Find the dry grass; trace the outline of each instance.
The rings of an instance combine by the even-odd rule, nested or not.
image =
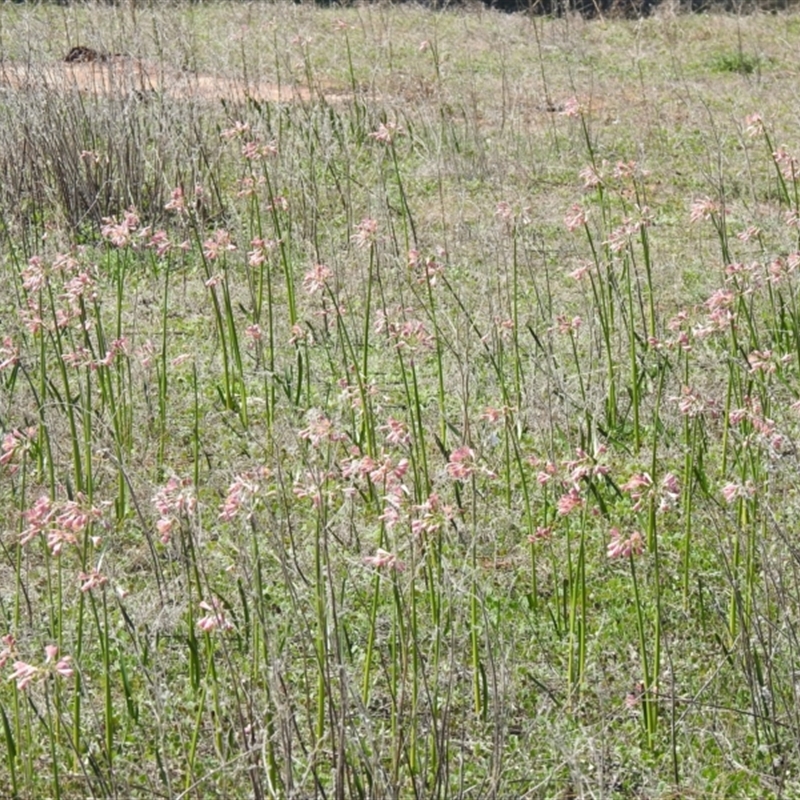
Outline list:
[[[116,55],[107,58],[76,63],[67,63],[63,60],[33,64],[7,61],[0,62],[0,91],[4,90],[12,95],[34,92],[77,93],[97,98],[124,99],[134,95],[143,99],[155,93],[169,100],[242,104],[249,101],[278,103],[322,101],[330,103],[343,103],[348,96],[331,88],[316,84],[310,88],[294,82],[283,85],[264,80],[248,81],[192,71],[177,71],[154,61]]]

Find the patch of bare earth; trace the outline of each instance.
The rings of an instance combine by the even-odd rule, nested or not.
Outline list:
[[[156,62],[120,55],[101,55],[81,47],[90,54],[85,57],[42,64],[27,64],[10,61],[0,61],[0,90],[17,92],[40,91],[75,92],[96,97],[123,98],[133,95],[140,97],[156,94],[175,100],[199,100],[241,103],[250,100],[261,102],[309,102],[316,99],[323,99],[328,102],[340,102],[347,99],[347,95],[322,87],[310,87],[297,84],[280,84],[263,80],[247,81],[199,72],[174,70]]]

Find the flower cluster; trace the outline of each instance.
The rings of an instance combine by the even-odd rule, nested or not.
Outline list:
[[[374,139],[378,142],[385,144],[392,144],[396,138],[403,136],[406,133],[402,127],[393,122],[380,123],[377,130],[369,134],[369,137]]]
[[[319,448],[321,444],[341,441],[345,438],[344,434],[336,431],[333,423],[325,413],[318,409],[310,409],[307,413],[307,427],[298,432],[299,438],[308,441],[313,448]]]
[[[157,491],[153,498],[153,503],[159,515],[156,526],[162,542],[166,544],[170,541],[172,533],[179,525],[182,517],[187,517],[193,514],[198,506],[191,479],[187,478],[181,479],[173,475],[168,480],[166,484]]]
[[[386,333],[398,349],[405,349],[415,352],[419,350],[432,350],[436,344],[434,338],[428,331],[424,323],[418,320],[407,319],[401,322],[393,322],[381,309],[377,313],[377,320],[375,324],[376,333]]]
[[[135,208],[131,207],[123,215],[122,220],[118,221],[115,216],[102,218],[103,225],[101,229],[101,234],[104,239],[114,246],[118,248],[126,247],[131,244],[132,234],[139,227],[140,220]]]
[[[244,472],[236,476],[228,489],[225,500],[220,507],[219,519],[225,521],[232,521],[243,509],[248,507],[251,500],[257,496],[263,489],[263,482],[269,478],[272,472],[266,467],[262,467],[258,469]]]
[[[625,538],[616,527],[610,530],[611,541],[608,545],[607,550],[608,557],[614,559],[641,555],[644,550],[644,542],[641,533],[634,531],[629,537]]]
[[[674,508],[680,497],[680,487],[677,477],[672,473],[667,473],[662,481],[660,491],[656,491],[653,480],[647,471],[635,474],[624,484],[620,487],[622,491],[629,494],[633,502],[633,511],[637,512],[644,508],[646,501],[652,497],[658,501],[658,510],[665,511]]]
[[[375,568],[384,568],[401,572],[406,569],[406,564],[402,561],[394,554],[387,551],[381,548],[377,548],[374,556],[366,556],[362,559],[364,564]]]
[[[729,422],[734,429],[745,430],[746,434],[744,444],[745,448],[753,442],[763,444],[773,453],[780,453],[784,451],[786,440],[784,435],[780,433],[776,422],[764,414],[760,401],[756,398],[746,396],[743,407],[731,410],[729,416]]]
[[[222,631],[231,630],[234,626],[232,622],[227,618],[222,601],[215,597],[210,602],[202,600],[199,604],[200,608],[209,613],[197,620],[197,626],[206,633],[210,633],[217,630]]]
[[[79,493],[75,499],[60,502],[51,500],[47,495],[40,496],[33,506],[24,512],[23,516],[26,526],[21,535],[20,544],[24,546],[41,534],[46,535],[47,545],[54,556],[60,555],[65,545],[78,545],[82,534],[91,530],[91,526],[102,520],[102,509],[89,504],[85,496]],[[93,545],[99,545],[100,537],[92,536]]]
[[[210,238],[203,242],[203,253],[206,259],[210,261],[219,259],[224,253],[237,250],[236,245],[231,241],[231,237],[229,232],[223,229],[219,229],[214,232]]]
[[[39,666],[17,659],[13,663],[13,671],[7,680],[16,682],[17,690],[22,691],[27,689],[33,681],[44,679],[52,674],[62,678],[70,678],[74,673],[70,656],[63,656],[58,659],[58,646],[50,644],[44,647],[45,659],[43,664]],[[1,638],[5,648],[0,653],[0,668],[4,667],[8,660],[16,654],[16,643],[13,636],[9,634]]]
[[[0,372],[19,363],[19,350],[14,344],[10,336],[5,336],[0,347]]]
[[[24,430],[16,429],[5,434],[0,445],[0,466],[8,467],[8,472],[13,475],[18,471],[19,467],[15,462],[20,460],[24,454],[29,450],[37,430],[34,426]]]
[[[405,458],[395,460],[391,455],[384,453],[377,459],[363,453],[357,448],[353,448],[349,456],[340,462],[341,476],[352,484],[344,490],[346,494],[353,494],[359,481],[368,480],[370,484],[383,493],[384,508],[380,518],[388,528],[392,528],[403,519],[403,510],[410,492],[404,481],[409,468],[409,461]]]

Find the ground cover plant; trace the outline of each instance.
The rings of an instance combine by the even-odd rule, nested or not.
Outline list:
[[[0,797],[539,798],[795,797],[800,792],[797,550],[800,319],[798,309],[797,17],[657,16],[640,22],[511,17],[480,9],[438,13],[410,6],[320,9],[291,5],[224,3],[161,8],[3,5],[0,16],[0,729]],[[76,45],[104,56],[84,63],[63,63]]]

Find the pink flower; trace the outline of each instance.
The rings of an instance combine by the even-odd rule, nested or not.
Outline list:
[[[72,677],[74,673],[74,669],[70,667],[71,657],[69,656],[65,656],[56,663],[54,670],[57,674],[64,678],[68,678]]]
[[[173,518],[160,518],[156,523],[156,529],[159,534],[161,543],[167,545],[171,538],[172,529],[179,523]]]
[[[583,262],[580,266],[568,273],[568,277],[576,281],[580,281],[589,274],[592,268],[592,264],[589,262]]]
[[[642,489],[646,489],[652,486],[652,480],[648,473],[639,473],[633,475],[628,481],[619,488],[623,491],[634,493]]]
[[[180,365],[192,360],[192,353],[182,353],[176,356],[169,363],[174,367],[179,367]]]
[[[227,618],[224,612],[224,607],[221,601],[217,598],[213,598],[211,602],[201,601],[198,605],[204,610],[211,613],[199,619],[197,623],[198,627],[205,632],[209,633],[215,630],[227,631],[233,628],[233,624]]]
[[[473,450],[465,445],[452,451],[446,469],[448,476],[455,480],[464,480],[469,477],[474,473],[474,459],[475,455]]]
[[[246,503],[258,493],[261,487],[261,480],[268,477],[271,472],[264,466],[261,470],[246,472],[238,475],[229,487],[225,501],[220,509],[219,518],[224,521],[230,521],[235,518]]]
[[[278,153],[276,142],[263,143],[258,141],[248,141],[242,147],[242,156],[248,160],[258,160],[273,157]]]
[[[364,218],[356,227],[356,233],[351,239],[357,247],[364,248],[375,242],[378,228],[378,222],[371,218]]]
[[[250,243],[253,250],[248,252],[248,263],[250,267],[257,268],[266,262],[270,253],[276,248],[278,244],[275,240],[269,239],[254,238]]]
[[[669,398],[677,402],[680,413],[691,418],[698,417],[708,412],[715,416],[718,412],[718,407],[716,401],[711,398],[705,398],[697,391],[687,386],[682,387],[680,398]]]
[[[127,341],[123,336],[123,338],[112,341],[110,349],[108,350],[103,358],[95,362],[92,368],[103,367],[110,367],[119,353],[127,354]]]
[[[560,497],[557,504],[557,511],[559,515],[564,516],[568,515],[574,510],[583,507],[584,501],[577,487],[573,486],[568,492]]]
[[[494,424],[502,420],[504,412],[504,409],[499,409],[492,407],[486,407],[478,419]]]
[[[637,171],[638,164],[634,159],[627,162],[624,162],[620,160],[616,164],[613,170],[613,174],[614,178],[621,181],[635,176]]]
[[[759,351],[754,349],[747,357],[748,362],[750,366],[750,373],[762,372],[770,374],[776,372],[776,366],[772,360],[772,350]]]
[[[417,283],[422,284],[427,284],[434,288],[436,286],[439,276],[444,273],[445,268],[443,264],[437,261],[432,255],[425,258],[424,263],[419,259],[412,261],[412,254],[416,252],[412,250],[409,255],[409,266],[418,273]]]
[[[380,427],[379,430],[386,432],[386,438],[388,443],[394,445],[408,445],[411,441],[411,436],[405,423],[390,417],[387,421],[387,424]]]
[[[705,197],[694,201],[691,207],[690,218],[691,223],[710,220],[719,213],[720,209],[718,204],[709,197]]]
[[[400,482],[407,472],[409,464],[408,459],[403,458],[395,465],[391,457],[384,456],[383,461],[379,463],[374,463],[374,468],[368,473],[371,482],[375,484],[385,484],[389,486],[395,486]],[[370,462],[367,457],[365,464]]]
[[[390,326],[389,333],[395,339],[397,348],[407,348],[411,350],[424,349],[432,349],[435,343],[434,338],[427,330],[423,322],[416,320],[408,320],[399,326]]]
[[[610,529],[611,541],[607,547],[608,558],[630,557],[634,555],[640,555],[644,549],[644,543],[640,532],[633,532],[629,538],[623,539],[618,529],[614,528]]]
[[[584,189],[589,190],[594,189],[603,184],[603,178],[594,165],[589,165],[580,170],[579,176],[583,181],[584,185]]]
[[[191,478],[182,479],[172,476],[162,488],[153,496],[153,503],[160,517],[156,523],[156,528],[164,544],[168,543],[173,529],[179,525],[179,517],[193,514],[197,506],[197,501],[193,490]]]
[[[379,142],[386,144],[392,144],[395,138],[404,135],[404,130],[395,123],[391,122],[385,123],[380,123],[377,130],[369,134],[369,136]]]
[[[313,508],[318,509],[322,506],[323,497],[319,481],[325,479],[324,476],[315,476],[308,471],[305,476],[306,484],[301,483],[299,479],[293,484],[293,494],[300,499],[310,499],[312,504]]]
[[[732,503],[740,493],[740,486],[732,481],[723,486],[721,492],[724,498],[727,503]]]
[[[753,137],[762,134],[764,130],[764,123],[761,115],[757,113],[753,113],[745,118],[746,131],[749,136]]]
[[[165,210],[180,213],[186,210],[185,198],[183,189],[179,186],[172,190],[170,200],[164,207]]]
[[[133,206],[124,213],[123,220],[118,223],[116,217],[107,217],[102,220],[105,224],[101,229],[101,235],[112,244],[117,247],[123,247],[128,245],[131,240],[131,233],[139,226],[139,217]]]
[[[5,645],[0,654],[0,669],[4,668],[8,660],[13,654],[16,648],[16,641],[12,634],[5,634],[0,640]]]
[[[21,691],[25,690],[38,673],[38,669],[32,665],[22,661],[14,661],[14,670],[7,680],[12,681],[16,680],[17,689]]]
[[[136,354],[139,359],[141,366],[146,369],[151,366],[152,363],[155,356],[155,344],[148,338],[136,352]]]
[[[250,125],[247,123],[239,121],[235,121],[233,127],[223,130],[220,135],[223,139],[228,140],[241,137],[250,130]]]
[[[63,354],[62,359],[64,363],[71,367],[76,369],[81,368],[87,368],[91,369],[94,365],[93,355],[89,349],[84,347],[79,347],[77,350]]]
[[[375,568],[382,568],[393,569],[396,571],[401,572],[406,569],[405,563],[398,559],[396,555],[379,548],[378,548],[374,556],[366,556],[362,559],[364,564]]]
[[[215,260],[224,252],[237,250],[236,246],[231,241],[230,233],[225,230],[217,229],[210,239],[206,240],[203,244],[203,250],[205,257],[209,260]]]
[[[327,284],[328,280],[333,277],[333,273],[327,266],[320,264],[316,264],[313,268],[306,273],[303,280],[303,288],[310,294],[314,294],[323,290]]]
[[[751,481],[747,481],[745,484],[730,482],[724,485],[721,492],[726,502],[730,504],[739,498],[747,498],[755,496],[755,486]]]
[[[149,237],[146,247],[155,249],[157,257],[162,258],[169,252],[172,247],[172,245],[165,230],[158,230]]]
[[[27,267],[22,270],[23,288],[30,293],[37,292],[44,288],[47,284],[47,275],[45,269],[45,265],[42,258],[38,256],[34,256],[29,259]]]
[[[646,473],[639,473],[633,475],[628,481],[620,487],[622,491],[629,493],[634,503],[633,510],[638,511],[642,508],[644,499],[649,492],[653,484],[652,478]]]
[[[571,206],[564,218],[564,223],[569,232],[573,232],[579,228],[585,226],[587,222],[587,212],[583,207],[576,203]]]
[[[659,509],[661,511],[665,511],[671,508],[675,507],[680,497],[680,485],[678,479],[672,472],[667,473],[662,481],[662,494]]]
[[[15,366],[19,361],[19,352],[18,348],[14,346],[11,337],[4,337],[0,351],[0,371],[12,366]]]
[[[456,511],[453,506],[441,503],[439,495],[434,492],[420,505],[413,507],[415,516],[411,524],[412,533],[415,537],[437,534],[446,522],[451,521],[455,518]]]
[[[552,534],[552,527],[538,526],[534,534],[528,537],[529,542],[533,543],[551,538]]]
[[[59,556],[65,544],[72,545],[77,545],[78,541],[76,536],[68,530],[54,529],[49,532],[47,536],[47,544],[50,549],[53,556]]]
[[[574,95],[565,101],[563,105],[563,108],[560,113],[564,116],[572,118],[576,118],[582,115],[583,110],[578,100]]]
[[[561,314],[556,316],[556,324],[549,329],[551,331],[556,331],[560,334],[572,334],[577,331],[578,331],[582,324],[582,319],[580,316],[576,316],[571,319],[566,314]]]
[[[307,415],[309,425],[298,433],[299,437],[310,442],[312,447],[317,447],[324,442],[332,442],[341,441],[344,435],[336,432],[332,421],[321,411],[317,409],[310,409]]]
[[[20,541],[20,545],[25,545],[38,535],[49,523],[54,513],[54,510],[49,499],[46,495],[42,495],[34,504],[32,507],[23,513],[23,517],[28,526],[23,532]]]
[[[72,677],[73,671],[68,665],[71,660],[71,656],[64,656],[55,665],[55,671],[63,677]],[[52,644],[45,646],[45,664],[49,663],[56,658],[58,651],[58,647]]]
[[[16,680],[18,690],[24,690],[34,678],[47,673],[47,665],[52,663],[58,654],[58,647],[53,644],[45,646],[45,668],[39,668],[22,661],[14,661],[14,671],[7,680]],[[54,673],[64,678],[70,678],[74,673],[74,669],[69,665],[72,659],[68,656],[64,656],[50,668]],[[13,646],[13,638],[11,641]]]
[[[271,202],[265,209],[265,211],[279,211],[284,212],[289,209],[289,201],[285,196],[280,195],[273,197]]]
[[[762,230],[756,226],[751,226],[737,234],[737,238],[741,241],[746,243],[761,236]]]
[[[31,442],[36,433],[36,428],[32,427],[24,431],[18,429],[5,434],[0,449],[0,466],[8,466],[12,475],[18,470],[18,466],[11,463],[28,450]]]
[[[631,235],[637,228],[632,228],[631,224],[626,220],[621,226],[613,230],[609,235],[609,239],[604,244],[608,246],[611,252],[618,253],[625,249],[629,241]]]
[[[78,575],[81,582],[80,591],[84,593],[91,591],[106,584],[108,580],[106,576],[104,576],[95,569],[92,569],[90,573],[82,572]]]
[[[245,335],[248,339],[251,346],[256,342],[260,341],[263,337],[263,331],[259,324],[250,324],[245,329]]]
[[[390,497],[385,498],[386,503],[383,512],[378,518],[389,530],[395,527],[401,520],[401,510],[396,504],[396,498],[390,496]]]
[[[783,175],[786,180],[794,181],[798,176],[798,163],[797,159],[786,151],[783,147],[779,147],[773,154],[773,158],[777,166],[780,168]]]
[[[103,516],[101,510],[93,506],[86,505],[86,497],[79,494],[75,501],[68,501],[63,504],[55,520],[56,525],[64,529],[73,533],[82,533],[92,521],[100,519]]]

